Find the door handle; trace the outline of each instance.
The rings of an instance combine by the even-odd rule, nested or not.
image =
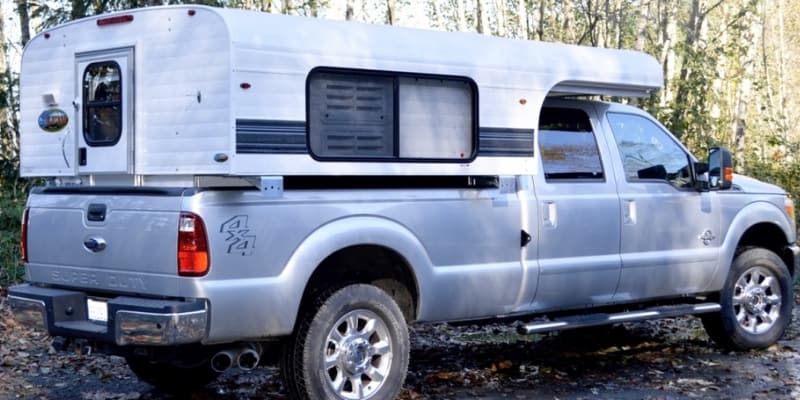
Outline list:
[[[543,204],[543,223],[544,227],[551,228],[557,228],[557,207],[555,201],[545,201]]]
[[[637,216],[636,205],[635,200],[627,199],[623,201],[625,202],[624,208],[623,223],[626,225],[637,225]]]
[[[105,220],[106,216],[106,204],[90,204],[88,208],[87,215],[87,221],[101,222]]]
[[[95,237],[91,237],[84,240],[84,247],[92,252],[96,253],[104,250],[108,246],[103,238]]]

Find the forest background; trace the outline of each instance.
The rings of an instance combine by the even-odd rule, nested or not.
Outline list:
[[[18,246],[20,219],[28,189],[37,182],[19,178],[19,61],[22,49],[31,36],[54,25],[87,16],[130,8],[180,3],[191,3],[324,18],[478,33],[488,35],[644,51],[656,57],[662,64],[665,79],[664,88],[637,104],[656,116],[700,158],[704,159],[708,148],[717,145],[728,146],[734,155],[736,171],[782,186],[795,200],[800,200],[800,128],[793,123],[800,115],[797,93],[800,88],[800,74],[795,66],[800,62],[800,1],[792,0],[215,0],[193,1],[157,0],[1,0],[0,5],[0,192],[0,291],[22,277]]]

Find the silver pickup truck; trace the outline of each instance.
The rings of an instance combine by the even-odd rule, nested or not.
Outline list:
[[[137,377],[162,389],[179,390],[208,383],[228,368],[250,369],[279,359],[290,393],[297,398],[376,399],[395,398],[403,385],[409,360],[409,323],[505,319],[521,321],[509,327],[525,334],[692,314],[700,315],[710,337],[721,346],[738,349],[762,348],[778,341],[792,318],[792,285],[798,269],[794,204],[780,188],[732,173],[731,156],[724,147],[714,148],[702,163],[649,114],[627,105],[567,98],[562,94],[597,94],[597,90],[650,93],[639,85],[618,81],[593,85],[588,78],[554,86],[534,111],[538,127],[512,129],[515,112],[501,110],[490,100],[500,92],[478,70],[473,77],[433,85],[452,99],[465,90],[473,90],[469,141],[447,140],[470,149],[457,163],[441,162],[442,174],[412,167],[429,161],[402,157],[402,152],[436,152],[419,136],[404,136],[403,124],[426,120],[398,115],[390,125],[401,162],[381,164],[372,142],[349,148],[339,144],[342,129],[316,140],[317,125],[314,92],[317,84],[338,90],[361,79],[335,68],[301,74],[309,100],[300,99],[307,125],[235,119],[236,158],[262,148],[266,157],[284,157],[280,151],[299,153],[299,169],[318,164],[340,168],[333,173],[264,175],[252,186],[230,177],[154,180],[147,185],[142,158],[159,149],[150,146],[136,156],[129,185],[87,168],[120,140],[97,139],[89,122],[126,124],[133,133],[127,145],[149,143],[148,126],[135,125],[154,117],[140,101],[135,112],[126,101],[152,87],[126,86],[127,68],[148,69],[131,61],[128,68],[113,60],[147,56],[138,46],[135,51],[94,53],[79,62],[76,113],[48,111],[42,130],[74,129],[80,141],[75,155],[62,143],[51,165],[63,158],[70,172],[31,192],[23,218],[22,242],[27,282],[9,289],[9,301],[18,320],[47,330],[59,349],[78,347],[124,356]],[[25,51],[30,60],[37,48],[79,29],[124,29],[168,12],[171,22],[225,12],[199,7],[159,8],[68,25],[38,38]],[[385,87],[390,99],[405,105],[404,88],[424,79],[406,73],[370,72],[359,90],[374,96]],[[514,157],[536,165],[529,173],[483,173],[479,161],[495,158],[497,166]],[[95,79],[113,71],[109,87],[122,83],[122,96],[98,102]],[[375,31],[375,35],[393,35],[396,29],[336,23],[335,28]],[[23,57],[23,112],[39,102],[40,87],[25,101],[26,61]],[[205,88],[187,101],[197,107],[213,101]],[[403,31],[401,36],[426,35],[449,42],[455,34]],[[504,41],[466,36],[464,42],[500,46]],[[361,122],[373,108],[340,115]],[[556,54],[585,50],[537,45]],[[503,129],[482,124],[500,121],[498,114],[510,119]],[[513,92],[515,107],[527,107],[519,92]],[[215,153],[215,163],[231,162],[226,154]],[[234,90],[253,90],[232,79]],[[52,138],[24,139],[23,146]],[[286,166],[266,163],[265,170],[278,170]],[[475,168],[476,173],[458,174],[459,168]],[[276,132],[291,139],[273,143]],[[37,166],[23,158],[23,171]],[[373,173],[382,164],[386,173]]]

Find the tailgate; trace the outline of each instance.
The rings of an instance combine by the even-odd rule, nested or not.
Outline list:
[[[183,189],[159,190],[96,188],[41,188],[33,191],[29,199],[28,246],[28,277],[30,281],[87,289],[148,294],[175,294],[177,289],[177,233]]]

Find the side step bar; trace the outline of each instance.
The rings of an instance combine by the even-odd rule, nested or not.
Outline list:
[[[654,307],[634,311],[609,314],[596,314],[573,316],[519,325],[517,329],[519,334],[531,334],[580,328],[603,325],[626,322],[640,321],[714,312],[722,310],[718,303],[701,303],[699,304],[675,305]]]

